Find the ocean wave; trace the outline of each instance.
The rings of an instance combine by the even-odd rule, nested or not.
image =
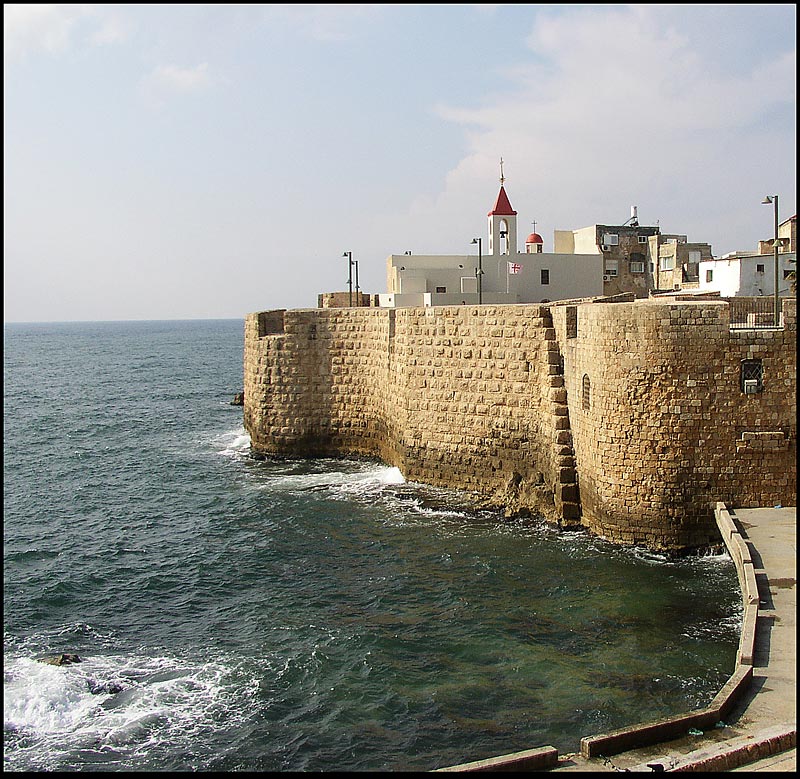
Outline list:
[[[4,731],[12,737],[6,744],[5,765],[10,770],[49,770],[69,764],[77,753],[90,750],[96,753],[95,762],[122,760],[135,768],[134,754],[146,743],[149,749],[163,747],[171,751],[183,744],[202,742],[202,733],[236,727],[248,715],[249,703],[258,687],[255,679],[244,685],[233,667],[222,657],[205,661],[166,656],[151,657],[110,654],[86,657],[82,662],[67,666],[50,665],[28,656],[6,657],[4,684]]]
[[[365,496],[373,496],[387,487],[405,484],[405,480],[398,467],[378,466],[350,461],[323,460],[314,461],[318,468],[309,472],[309,461],[284,461],[276,463],[270,463],[268,468],[260,472],[258,488],[264,491],[274,492],[301,493],[311,491],[326,492],[334,499],[350,500]]]
[[[243,425],[231,430],[217,436],[213,439],[212,444],[218,454],[228,457],[243,457],[249,455],[251,440]]]
[[[743,623],[743,611],[739,609],[722,617],[697,623],[682,631],[681,635],[693,641],[708,641],[733,638],[738,640]]]

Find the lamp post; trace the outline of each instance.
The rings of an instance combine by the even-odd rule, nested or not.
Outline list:
[[[478,269],[476,273],[478,281],[478,288],[479,304],[482,304],[482,277],[483,273],[482,268],[482,239],[478,237],[472,240],[471,243],[478,245]]]
[[[778,327],[780,322],[779,305],[779,245],[778,240],[779,218],[778,206],[779,200],[778,195],[776,194],[771,196],[767,195],[762,202],[762,204],[774,203],[774,244],[773,248],[774,256],[774,326]]]
[[[355,284],[357,303],[358,306],[361,306],[361,299],[360,292],[358,270],[359,262],[360,261],[356,260],[352,262],[355,267]]]
[[[352,308],[353,303],[352,296],[352,252],[345,251],[342,256],[348,258],[348,275],[349,297],[349,304]]]

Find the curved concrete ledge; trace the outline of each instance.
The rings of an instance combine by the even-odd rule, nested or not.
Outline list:
[[[614,755],[624,751],[675,739],[687,734],[693,728],[702,730],[712,728],[719,722],[724,720],[749,687],[752,680],[759,598],[753,563],[748,546],[739,532],[725,504],[718,501],[715,510],[715,519],[724,542],[736,566],[743,602],[743,620],[735,670],[707,708],[700,710],[581,739],[581,753],[584,758]]]
[[[735,564],[742,594],[743,606],[743,621],[740,638],[737,662],[739,665],[752,666],[755,648],[756,629],[758,613],[759,595],[753,564],[749,548],[739,532],[725,504],[719,501],[715,508],[715,518],[726,546]]]
[[[558,752],[552,745],[539,748],[513,753],[507,755],[491,758],[439,769],[433,772],[464,771],[477,772],[484,771],[515,771],[519,770],[532,771],[554,768],[558,762]]]

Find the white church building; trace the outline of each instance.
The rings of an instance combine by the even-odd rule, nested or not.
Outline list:
[[[493,207],[488,214],[488,240],[474,238],[475,253],[466,255],[392,255],[387,258],[387,292],[379,295],[379,306],[384,307],[398,307],[475,304],[536,303],[603,295],[603,254],[544,253],[542,236],[533,231],[525,240],[524,252],[518,250],[517,213],[512,207],[505,190],[501,167],[500,189]]]

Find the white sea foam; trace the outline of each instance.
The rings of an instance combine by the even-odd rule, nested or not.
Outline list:
[[[380,482],[384,484],[403,484],[407,481],[398,467],[390,467],[379,472],[378,477]]]
[[[45,733],[73,730],[90,717],[98,704],[98,698],[90,693],[86,677],[66,667],[58,667],[38,662],[32,659],[21,658],[6,665],[4,687],[4,729],[9,730],[21,730]]]
[[[651,564],[658,564],[669,563],[671,560],[670,556],[665,554],[654,551],[644,547],[633,546],[630,549],[631,554],[638,559],[643,562]]]
[[[716,640],[722,637],[726,637],[730,636],[738,638],[743,624],[743,614],[741,609],[721,618],[708,622],[701,623],[693,625],[682,633],[681,635],[692,640],[700,641],[711,640]]]
[[[465,519],[469,518],[469,514],[463,511],[427,507],[422,505],[411,505],[411,509],[417,513],[430,517],[451,518]]]
[[[227,680],[232,671],[222,662],[184,662],[176,658],[152,657],[99,656],[74,665],[59,667],[42,663],[28,657],[6,660],[4,688],[4,730],[18,734],[36,745],[38,770],[47,770],[49,765],[56,765],[63,755],[77,749],[108,750],[123,754],[142,747],[143,743],[180,744],[206,729],[233,726],[247,714],[247,697],[255,692],[256,684],[242,686],[240,677],[234,684]],[[13,769],[16,755],[13,748],[6,748],[6,767]],[[18,756],[29,766],[30,754]]]
[[[240,457],[249,453],[251,441],[249,434],[245,430],[243,426],[240,426],[235,429],[227,432],[219,436],[214,439],[214,445],[223,447],[217,450],[218,454],[230,457]]]
[[[346,479],[341,484],[342,491],[346,493],[358,493],[378,490],[386,486],[404,484],[406,480],[398,467],[385,467],[373,468],[357,474],[348,474]]]
[[[271,491],[301,492],[311,490],[329,491],[334,498],[351,499],[366,495],[373,495],[387,486],[404,484],[405,480],[399,468],[369,465],[357,470],[326,469],[336,461],[322,460],[318,463],[323,470],[312,473],[283,473],[267,475],[260,487],[264,490]]]

